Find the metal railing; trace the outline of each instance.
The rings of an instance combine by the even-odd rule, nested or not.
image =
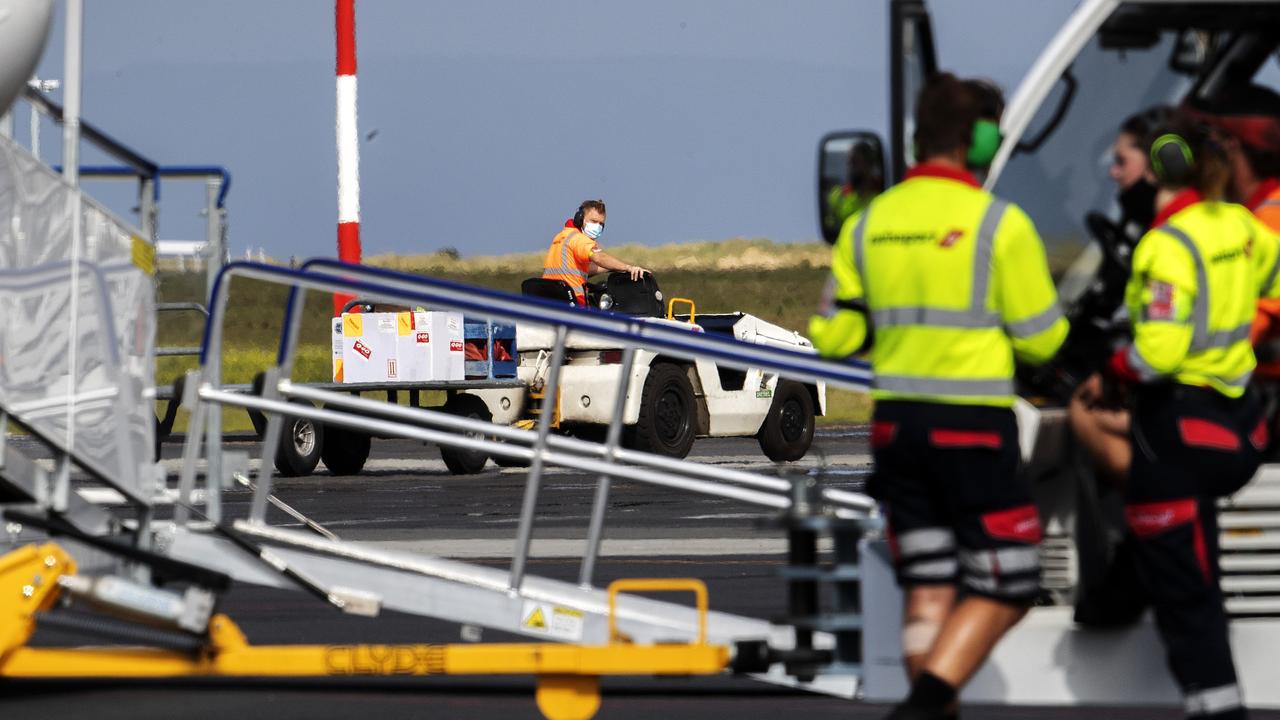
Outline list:
[[[347,265],[329,260],[312,260],[295,269],[235,261],[224,268],[215,282],[199,367],[186,382],[193,420],[184,453],[175,518],[182,524],[196,488],[196,469],[202,443],[207,444],[206,515],[220,522],[221,458],[221,407],[231,405],[268,414],[260,468],[249,513],[250,523],[265,524],[275,456],[286,417],[306,419],[373,434],[416,439],[530,462],[509,575],[509,588],[518,591],[524,578],[544,467],[558,466],[599,475],[588,531],[588,545],[579,575],[582,585],[590,584],[604,526],[611,480],[622,479],[735,500],[775,510],[789,509],[792,484],[786,479],[639,452],[620,447],[623,402],[616,402],[605,444],[552,434],[550,426],[569,333],[614,339],[625,350],[617,397],[625,397],[637,349],[685,358],[700,358],[743,370],[757,368],[798,380],[864,390],[871,376],[865,363],[838,363],[821,360],[814,354],[752,344],[617,314],[575,309],[552,302],[381,269]],[[541,413],[535,430],[522,430],[424,408],[412,408],[356,397],[341,391],[295,383],[291,379],[306,291],[342,292],[390,303],[424,306],[505,321],[555,327],[555,339],[545,381]],[[268,369],[261,397],[230,391],[221,382],[221,353],[231,280],[248,279],[291,286],[275,368]],[[864,518],[874,513],[874,501],[859,493],[825,488],[820,495],[837,517]]]

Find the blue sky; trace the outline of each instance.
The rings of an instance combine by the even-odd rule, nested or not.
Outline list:
[[[541,249],[582,198],[604,197],[610,208],[605,246],[634,242],[650,244],[746,236],[797,242],[817,238],[813,191],[815,144],[824,132],[839,128],[885,129],[887,92],[887,3],[883,0],[649,0],[642,2],[571,0],[474,0],[357,0],[361,135],[362,176],[362,222],[365,253],[419,253],[455,246],[468,256]],[[84,117],[161,164],[225,164],[235,177],[229,199],[231,248],[262,247],[278,257],[334,254],[336,217],[332,0],[225,0],[221,2],[114,0],[86,3]],[[941,64],[959,72],[989,76],[1010,90],[1076,3],[1069,0],[937,0],[932,3]],[[170,184],[162,196],[161,237],[193,240],[202,234],[200,186]],[[62,29],[60,16],[39,69],[40,77],[61,77]],[[131,206],[129,188],[96,183],[89,189],[125,214]],[[45,125],[45,157],[59,154],[55,130]],[[16,121],[20,140],[26,137],[25,108]]]

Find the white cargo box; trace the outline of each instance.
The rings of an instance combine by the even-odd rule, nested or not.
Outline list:
[[[402,380],[421,381],[452,381],[464,379],[464,333],[463,318],[460,313],[434,311],[430,312],[397,313],[397,341],[398,357],[401,361]]]
[[[461,314],[442,312],[401,312],[397,313],[348,313],[333,321],[333,380],[346,383],[450,381],[464,379],[463,323]]]

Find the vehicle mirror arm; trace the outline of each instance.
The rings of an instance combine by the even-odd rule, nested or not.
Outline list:
[[[1043,144],[1056,130],[1062,122],[1074,99],[1078,87],[1078,83],[1070,66],[1063,72],[1062,79],[1066,86],[1065,94],[1048,123],[1035,138],[1018,142],[1014,149],[1014,153],[1033,152],[1038,151]]]

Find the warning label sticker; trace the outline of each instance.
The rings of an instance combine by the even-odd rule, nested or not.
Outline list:
[[[563,640],[579,641],[583,638],[584,614],[580,610],[552,604],[525,600],[523,607],[521,626],[523,630]]]

